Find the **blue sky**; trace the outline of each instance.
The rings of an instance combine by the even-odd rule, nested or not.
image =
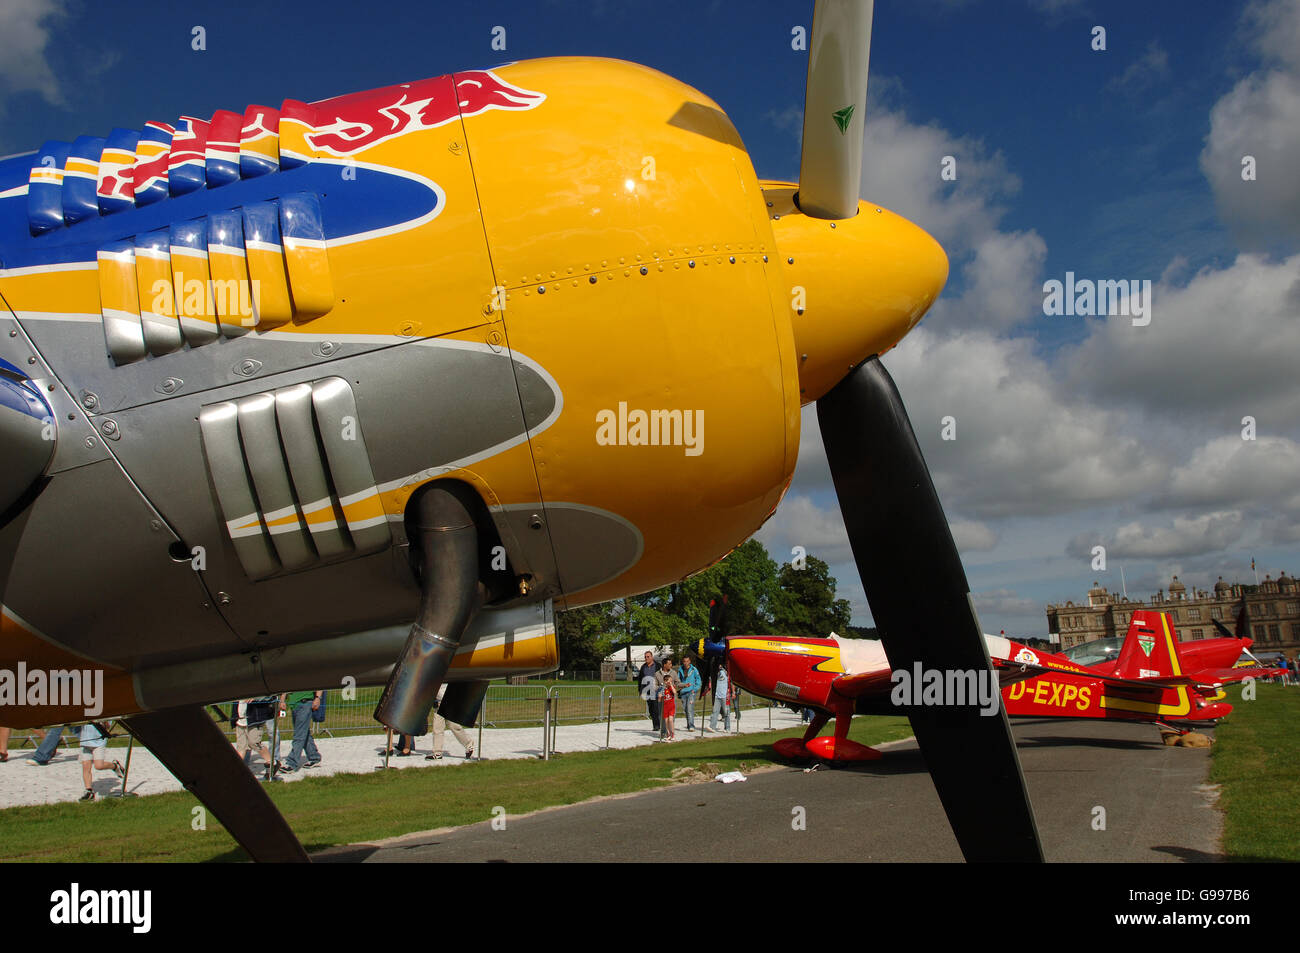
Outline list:
[[[948,249],[953,274],[942,298],[916,332],[885,362],[899,381],[963,551],[986,631],[1041,635],[1046,600],[1081,599],[1094,578],[1116,589],[1122,563],[1132,593],[1146,596],[1179,571],[1189,584],[1208,587],[1219,574],[1249,582],[1252,555],[1263,571],[1300,571],[1300,283],[1300,185],[1295,174],[1300,130],[1300,3],[1081,2],[1077,0],[879,0],[875,14],[863,194],[927,227]],[[811,23],[811,3],[397,3],[366,6],[329,0],[310,4],[130,5],[131,16],[107,18],[95,4],[0,1],[0,154],[36,149],[42,142],[244,105],[328,96],[470,68],[548,55],[609,55],[653,66],[709,93],[735,122],[761,177],[796,179],[806,54],[790,49],[791,27]],[[780,559],[797,543],[829,559],[861,623],[869,620],[810,417],[804,457],[788,500],[760,536]],[[1156,287],[1153,325],[1137,330],[1124,318],[1047,318],[1041,313],[1042,282],[1070,270],[1082,277],[1149,279]],[[1259,180],[1243,186],[1234,170],[1245,152],[1259,154]],[[1104,574],[1090,569],[1089,539],[1108,545],[1113,559]],[[958,408],[959,438],[948,445],[938,440],[938,419]],[[957,157],[958,181],[938,180],[941,155]],[[1256,416],[1260,439],[1241,441],[1239,420]],[[190,49],[195,25],[206,28],[206,52]],[[506,27],[506,51],[489,47],[496,25]],[[1096,25],[1106,28],[1106,50],[1090,49]]]

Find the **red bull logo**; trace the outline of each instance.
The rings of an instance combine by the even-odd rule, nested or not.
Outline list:
[[[337,156],[348,156],[412,132],[436,128],[458,117],[468,117],[493,109],[525,110],[534,108],[545,100],[545,94],[523,89],[503,81],[489,71],[470,71],[341,97],[317,103],[315,128],[304,137],[316,152]]]

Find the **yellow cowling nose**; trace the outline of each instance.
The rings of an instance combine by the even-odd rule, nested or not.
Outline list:
[[[861,201],[856,217],[832,222],[803,215],[794,202],[797,185],[764,181],[763,188],[788,296],[786,301],[796,343],[802,404],[819,399],[862,360],[892,348],[922,317],[945,286],[949,262],[943,249],[925,230],[883,208]]]

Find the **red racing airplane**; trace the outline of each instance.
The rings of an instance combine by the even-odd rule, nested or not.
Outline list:
[[[988,714],[997,714],[996,691],[1009,717],[1094,718],[1151,723],[1183,733],[1195,727],[1209,727],[1231,712],[1223,685],[1277,673],[1265,667],[1234,667],[1253,640],[1232,636],[1180,644],[1171,618],[1161,611],[1135,611],[1125,638],[1096,640],[1060,653],[1043,652],[1001,637],[984,636],[998,684],[995,689],[986,673],[892,669],[880,641],[849,639],[739,635],[700,644],[701,655],[723,656],[733,683],[756,695],[793,706],[813,708],[815,715],[803,738],[780,739],[773,748],[785,757],[814,757],[836,761],[875,760],[881,752],[846,738],[853,714],[900,714],[915,706],[979,706]],[[832,716],[836,723],[833,736],[817,737]]]

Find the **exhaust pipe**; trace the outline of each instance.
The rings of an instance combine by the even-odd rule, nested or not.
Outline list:
[[[412,543],[419,555],[418,576],[421,592],[420,607],[402,653],[388,681],[374,714],[377,721],[397,731],[412,735],[422,732],[448,669],[468,625],[484,603],[486,591],[478,576],[478,534],[473,514],[477,498],[462,484],[439,482],[426,488],[413,503]]]

